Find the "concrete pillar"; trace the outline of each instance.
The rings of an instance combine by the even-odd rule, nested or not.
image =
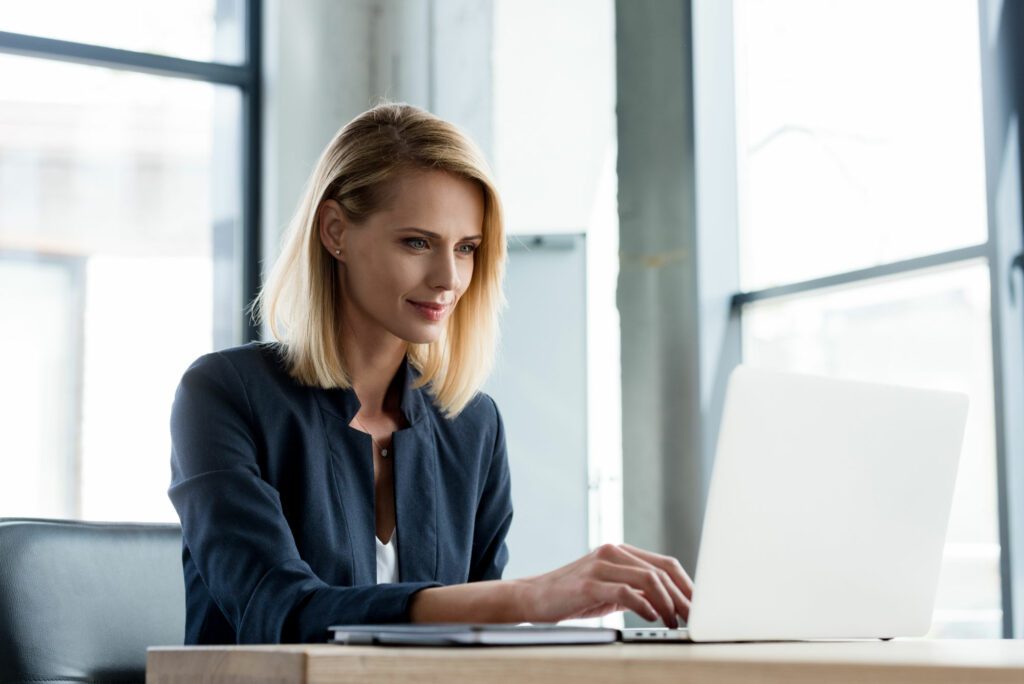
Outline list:
[[[731,18],[705,5],[696,14],[690,0],[617,0],[618,161],[621,270],[617,297],[622,327],[623,464],[624,536],[627,543],[676,556],[692,575],[695,571],[704,508],[727,373],[739,362],[739,328],[729,304],[738,288],[734,162],[715,163],[722,156],[735,158],[731,87],[716,86],[713,80],[695,80],[694,17],[723,32],[724,47],[707,41],[701,48],[726,61],[715,66],[716,77],[731,73]],[[697,168],[708,171],[708,177],[698,179]]]

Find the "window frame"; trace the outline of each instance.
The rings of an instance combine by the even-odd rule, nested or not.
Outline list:
[[[214,311],[239,316],[240,340],[233,334],[215,333],[214,348],[221,348],[260,338],[260,329],[247,312],[260,287],[261,275],[259,264],[261,256],[260,181],[262,170],[261,62],[262,58],[262,0],[247,0],[244,6],[245,59],[238,65],[193,60],[23,34],[0,31],[0,53],[143,73],[165,77],[195,80],[212,84],[237,87],[241,95],[241,228],[240,243],[241,247],[240,278],[237,289],[218,287],[219,279],[215,278]],[[222,263],[225,255],[219,241],[214,241],[214,264]],[[242,301],[234,301],[233,290],[241,293]]]

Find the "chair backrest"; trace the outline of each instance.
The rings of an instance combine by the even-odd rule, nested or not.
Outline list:
[[[181,559],[181,530],[177,524],[91,523],[76,521],[0,518],[0,682],[145,682],[146,647],[153,645],[182,645],[184,637],[185,601]]]

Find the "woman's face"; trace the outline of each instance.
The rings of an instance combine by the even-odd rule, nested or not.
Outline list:
[[[471,281],[474,267],[474,253],[482,241],[484,209],[483,191],[476,183],[441,170],[408,171],[396,179],[390,205],[368,217],[361,225],[353,224],[346,218],[337,202],[329,200],[322,205],[320,221],[321,239],[332,255],[340,261],[339,277],[345,321],[361,332],[378,327],[398,338],[413,343],[429,343],[437,339],[456,305]]]

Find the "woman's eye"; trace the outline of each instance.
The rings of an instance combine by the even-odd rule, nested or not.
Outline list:
[[[420,238],[408,238],[403,240],[404,244],[417,251],[421,251],[429,247],[427,240]],[[463,254],[472,254],[478,249],[478,245],[472,243],[468,243],[459,246],[455,249]]]

